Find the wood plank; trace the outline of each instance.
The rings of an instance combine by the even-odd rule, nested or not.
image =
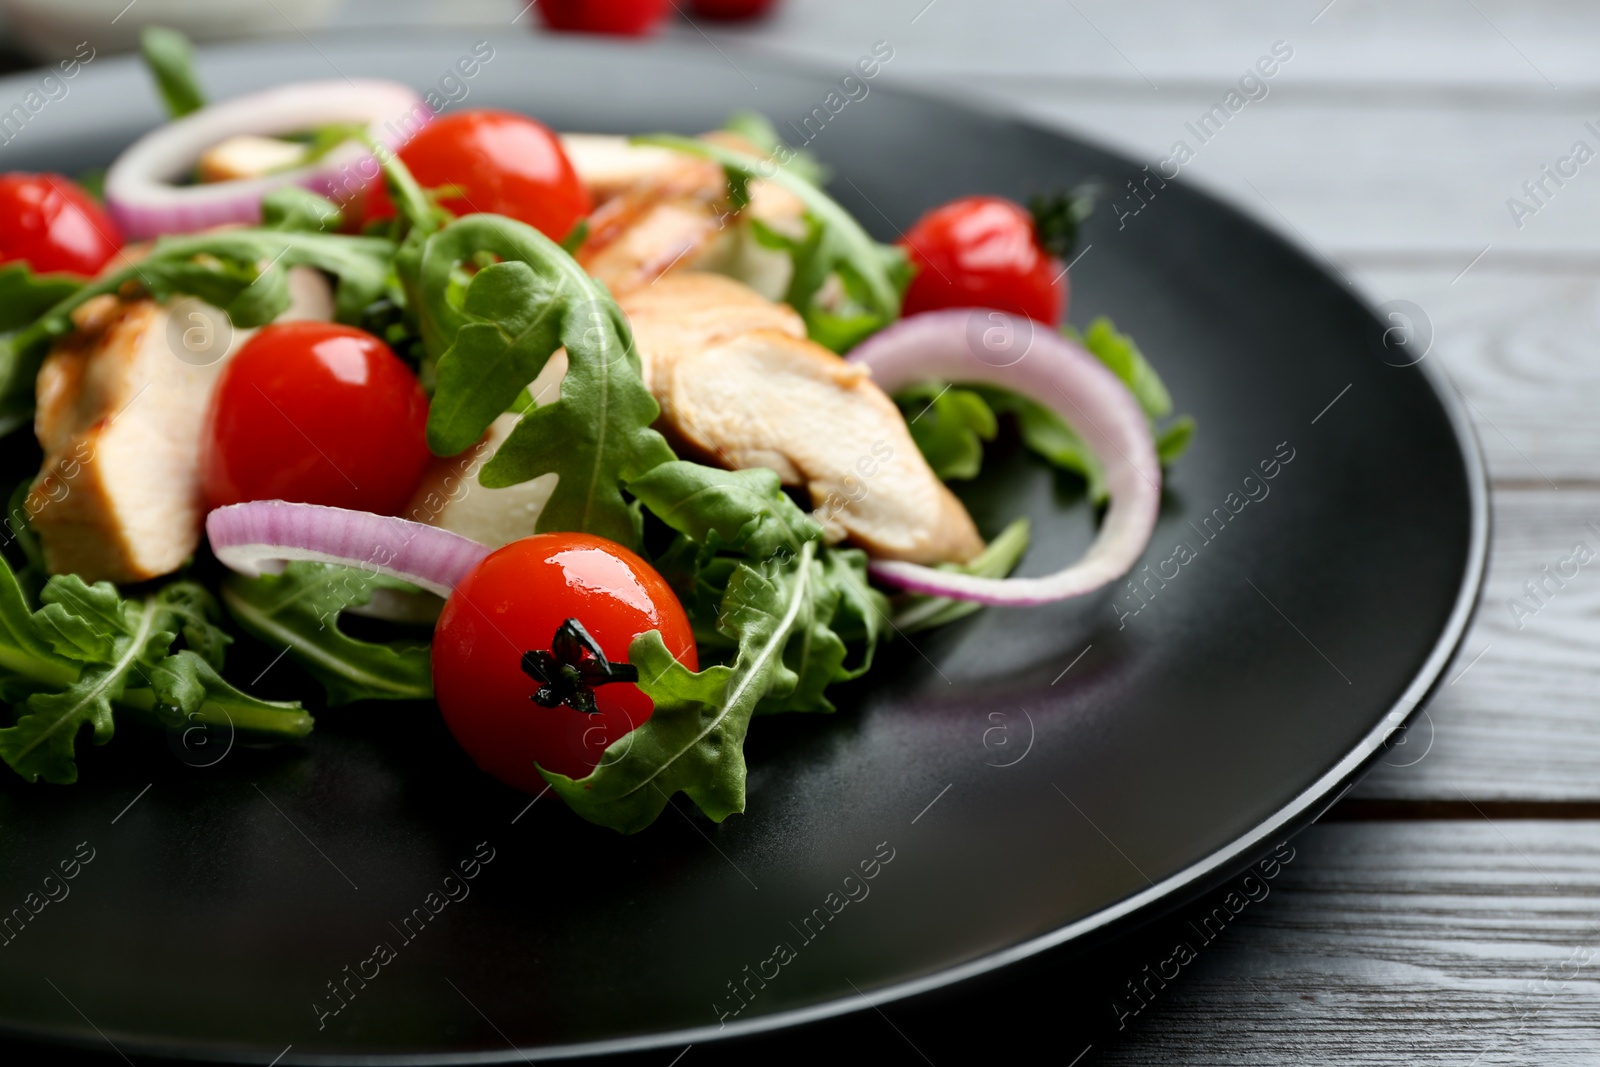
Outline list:
[[[1481,264],[1453,283],[1454,270],[1371,268],[1354,270],[1353,277],[1374,303],[1395,299],[1410,300],[1425,311],[1436,343],[1431,357],[1442,362],[1468,401],[1493,477],[1502,483],[1544,486],[1574,481],[1593,484],[1600,475],[1600,422],[1593,415],[1600,407],[1600,362],[1593,358],[1593,338],[1600,334],[1600,275],[1568,271],[1508,271]]]
[[[1597,1045],[1595,995],[1600,992],[1600,928],[1593,903],[1600,890],[1600,823],[1481,822],[1349,824],[1315,827],[1293,843],[1299,854],[1273,883],[1270,895],[1244,912],[1133,1019],[1115,1042],[1100,1047],[1080,1065],[1247,1065],[1408,1063],[1414,1065],[1593,1064]]]
[[[1595,716],[1595,698],[1600,682],[1600,489],[1501,490],[1494,498],[1494,536],[1491,565],[1477,620],[1444,684],[1405,737],[1351,793],[1356,799],[1600,801],[1600,717]],[[1558,572],[1580,542],[1596,555],[1588,566],[1568,565],[1574,576],[1562,579]],[[1546,583],[1537,601],[1523,587],[1529,581]]]

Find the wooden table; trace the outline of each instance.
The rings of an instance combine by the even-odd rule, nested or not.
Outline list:
[[[1600,1060],[1600,670],[1600,558],[1536,605],[1522,588],[1583,544],[1600,554],[1600,357],[1600,159],[1533,200],[1521,189],[1583,142],[1600,151],[1600,7],[1559,0],[1424,0],[1400,6],[1353,0],[1283,2],[1148,0],[790,0],[776,19],[738,31],[679,22],[668,33],[683,40],[847,63],[882,38],[897,49],[885,78],[1009,101],[1043,120],[1154,161],[1277,41],[1293,52],[1254,100],[1184,168],[1184,175],[1322,254],[1374,301],[1409,300],[1423,310],[1435,336],[1431,358],[1446,366],[1472,411],[1494,479],[1494,551],[1480,616],[1446,682],[1398,748],[1320,823],[1301,835],[1267,899],[1250,906],[1170,981],[1151,981],[1183,927],[1212,912],[1220,897],[1074,964],[926,1008],[890,1005],[805,1038],[744,1051],[703,1047],[684,1054],[683,1066],[791,1051],[840,1062],[964,1063],[974,1038],[1017,1055],[1042,1041],[1060,1064],[1591,1064]],[[527,33],[520,0],[351,0],[337,22],[340,29],[445,22]]]

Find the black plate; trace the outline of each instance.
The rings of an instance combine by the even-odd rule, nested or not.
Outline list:
[[[1066,943],[1228,874],[1321,811],[1427,694],[1464,630],[1484,562],[1487,522],[1483,476],[1471,433],[1428,359],[1413,367],[1358,298],[1284,241],[1180,182],[1144,185],[1146,208],[1096,213],[1073,275],[1073,320],[1106,313],[1137,337],[1201,431],[1174,471],[1148,561],[1155,568],[1185,544],[1194,557],[1147,581],[1147,606],[1124,588],[1074,603],[982,615],[890,647],[867,682],[844,694],[839,715],[758,722],[750,742],[750,812],[716,827],[679,809],[630,839],[582,823],[549,798],[534,804],[474,772],[428,708],[373,707],[323,714],[315,737],[298,752],[190,751],[130,728],[86,758],[76,787],[0,785],[0,909],[19,908],[58,862],[92,848],[94,860],[0,952],[0,1028],[16,1036],[140,1052],[264,1061],[293,1045],[285,1063],[365,1055],[480,1062],[692,1041],[808,1020],[951,984]],[[836,195],[883,239],[939,201],[978,191],[1021,197],[1098,176],[1113,192],[1144,176],[1130,161],[1023,123],[883,86],[831,116],[810,147],[834,168]],[[702,49],[542,43],[505,32],[465,104],[517,107],[564,129],[701,131],[741,106],[765,109],[791,137],[844,72],[804,71]],[[5,147],[5,167],[71,170],[103,164],[159,115],[142,73],[125,61],[101,58]],[[217,49],[204,56],[203,79],[220,96],[300,77],[384,76],[434,88],[473,39],[436,38]],[[1050,571],[1088,544],[1093,516],[1077,488],[1004,446],[966,496],[986,532],[1024,513],[1036,530],[1024,574]],[[461,899],[422,921],[460,861],[492,853]],[[0,81],[0,102],[24,98],[32,78]],[[879,857],[872,881],[849,877]],[[365,965],[382,942],[394,959]]]

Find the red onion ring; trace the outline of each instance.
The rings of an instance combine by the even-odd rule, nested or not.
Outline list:
[[[106,174],[105,199],[110,213],[128,239],[141,239],[167,234],[196,232],[231,223],[253,224],[260,222],[260,202],[267,192],[292,183],[337,200],[347,199],[377,177],[376,162],[364,144],[346,143],[309,166],[259,178],[197,185],[178,185],[206,150],[234,135],[249,134],[268,136],[309,130],[332,124],[366,122],[370,138],[394,150],[435,116],[416,91],[397,83],[373,80],[294,83],[211,105],[150,132],[122,153]]]
[[[250,577],[281,572],[284,562],[302,560],[357,567],[406,581],[440,597],[448,597],[457,583],[491,551],[487,546],[450,531],[399,518],[334,507],[272,500],[229,505],[209,512],[205,528],[214,554],[228,568]]]
[[[1160,504],[1161,470],[1147,419],[1135,398],[1117,378],[1094,357],[1050,327],[987,309],[955,309],[923,313],[905,318],[856,346],[848,360],[868,366],[878,387],[890,393],[920,381],[979,382],[1007,388],[1052,408],[1080,434],[1104,467],[1111,503],[1096,539],[1081,560],[1047,577],[995,579],[978,577],[897,561],[872,561],[868,570],[884,582],[915,592],[994,605],[1029,606],[1084,595],[1124,576],[1141,556],[1152,535]]]

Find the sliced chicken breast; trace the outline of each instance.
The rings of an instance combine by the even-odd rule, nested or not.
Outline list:
[[[867,369],[848,363],[816,343],[777,330],[759,329],[738,334],[695,351],[682,351],[661,374],[663,419],[674,435],[710,460],[732,468],[769,467],[786,483],[806,486],[818,517],[833,539],[848,539],[877,557],[927,564],[970,561],[985,545],[963,505],[935,475],[917,448],[896,405],[871,381]]]
[[[215,379],[251,331],[237,331],[225,351],[215,357],[184,343],[227,321],[224,313],[188,301],[167,308],[147,299],[124,302],[109,297],[80,308],[77,331],[58,342],[41,367],[37,385],[36,434],[46,455],[26,505],[51,573],[75,573],[90,581],[134,582],[175,571],[198,547],[204,516],[199,477],[200,433]],[[290,272],[292,305],[282,318],[332,320],[333,298],[323,275],[303,267]]]
[[[676,153],[672,165],[653,168],[630,186],[607,201],[590,217],[590,232],[578,254],[579,263],[620,297],[643,287],[672,270],[713,271],[741,279],[772,300],[783,295],[793,270],[787,253],[761,246],[741,222],[743,214],[759,220],[774,230],[796,236],[803,234],[804,206],[784,188],[758,179],[749,183],[750,204],[740,213],[728,201],[726,176],[720,164]],[[731,134],[717,133],[706,137],[754,154],[754,147]]]

